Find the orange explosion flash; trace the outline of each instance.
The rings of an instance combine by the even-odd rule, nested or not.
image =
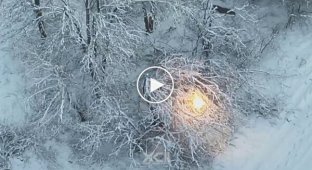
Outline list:
[[[192,102],[193,108],[197,111],[198,111],[202,110],[205,106],[206,104],[203,98],[197,94],[194,94],[193,97]]]
[[[193,112],[193,116],[200,116],[204,114],[207,110],[209,101],[207,96],[200,91],[201,90],[196,89],[194,90],[190,90],[190,93],[188,97],[188,102],[187,102],[191,111]]]

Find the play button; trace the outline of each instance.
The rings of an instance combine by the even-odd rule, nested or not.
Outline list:
[[[164,87],[164,84],[159,82],[159,81],[156,80],[152,78],[150,78],[150,92],[153,92],[158,89],[162,87],[163,85]]]
[[[141,98],[145,101],[149,103],[160,103],[166,101],[171,95],[173,91],[174,87],[174,82],[170,72],[163,68],[158,66],[151,66],[153,67],[149,67],[142,71],[137,80],[137,90]]]

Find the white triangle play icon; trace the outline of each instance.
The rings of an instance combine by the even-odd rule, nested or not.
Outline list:
[[[152,92],[162,87],[163,85],[164,87],[164,84],[159,82],[159,81],[156,80],[152,78],[150,78],[150,92]]]

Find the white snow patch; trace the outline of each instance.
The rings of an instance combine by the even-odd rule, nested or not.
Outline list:
[[[23,71],[21,63],[15,58],[11,55],[10,51],[6,51],[0,47],[0,122],[2,123],[11,124],[19,126],[23,124],[25,119],[25,114],[24,99],[24,95],[25,83],[23,77]]]
[[[266,93],[271,93],[273,97],[275,95],[283,96],[285,103],[285,107],[282,111],[281,116],[281,120],[275,121],[276,125],[267,124],[267,120],[263,120],[259,118],[253,118],[251,122],[237,133],[232,143],[226,152],[218,157],[213,168],[216,170],[238,169],[243,170],[260,170],[264,169],[275,170],[312,169],[312,151],[311,147],[312,143],[312,71],[312,40],[312,34],[308,32],[304,32],[303,29],[296,29],[296,31],[289,31],[278,38],[275,42],[280,46],[275,49],[270,51],[266,56],[259,69],[273,74],[270,76],[259,76],[259,80],[268,87],[262,90]]]

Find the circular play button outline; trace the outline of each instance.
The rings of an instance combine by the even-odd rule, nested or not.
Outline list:
[[[173,92],[174,88],[174,80],[170,72],[162,67],[158,66],[153,66],[149,67],[143,70],[139,75],[137,79],[137,83],[136,84],[138,93],[143,100],[149,103],[156,104],[158,104],[164,102],[169,99]],[[171,80],[172,86],[171,84],[171,89],[169,95],[164,99],[160,101],[150,101],[145,98],[141,93],[139,87],[139,85],[140,79],[145,72],[151,69],[160,69],[167,73],[169,76]]]

